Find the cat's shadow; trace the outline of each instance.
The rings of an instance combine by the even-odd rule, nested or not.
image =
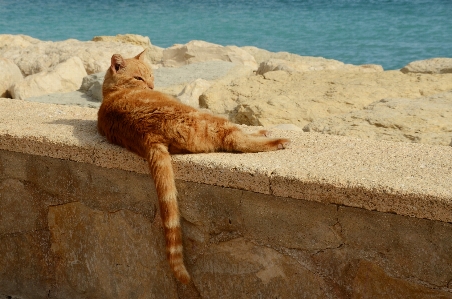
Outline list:
[[[72,127],[72,133],[75,138],[81,143],[85,143],[100,142],[106,142],[105,138],[98,133],[97,128],[97,120],[75,119],[65,119],[62,118],[48,122],[50,124],[59,125],[63,125]]]

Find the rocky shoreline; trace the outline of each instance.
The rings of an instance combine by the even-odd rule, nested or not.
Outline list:
[[[149,38],[135,35],[101,36],[85,42],[71,39],[59,42],[42,41],[25,35],[0,35],[0,97],[8,97],[23,100],[95,107],[100,106],[103,74],[108,67],[112,53],[119,53],[126,57],[132,57],[147,48],[147,61],[154,68],[156,89],[173,95],[186,104],[222,115],[239,124],[284,128],[390,141],[426,143],[440,145],[452,145],[452,58],[437,58],[412,62],[400,70],[384,71],[380,65],[348,65],[336,60],[314,57],[306,57],[284,52],[275,53],[253,47],[220,46],[202,41],[192,41],[183,45],[177,44],[165,49],[152,45]]]

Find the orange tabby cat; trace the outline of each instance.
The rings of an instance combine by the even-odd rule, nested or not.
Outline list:
[[[154,86],[154,79],[151,71],[143,61],[143,52],[133,58],[125,59],[119,54],[112,55],[111,65],[106,74],[103,86],[103,101],[98,113],[98,131],[112,143],[122,146],[146,159],[155,184],[166,241],[167,258],[176,278],[183,283],[189,283],[190,277],[183,262],[182,241],[176,189],[170,154],[183,153],[202,153],[219,151],[240,152],[251,152],[270,151],[285,148],[289,143],[289,139],[271,139],[265,137],[265,130],[255,134],[246,134],[233,124],[223,118],[199,111],[178,101],[170,96],[153,90]]]

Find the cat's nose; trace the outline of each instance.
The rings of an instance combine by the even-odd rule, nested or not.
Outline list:
[[[154,89],[154,83],[148,83],[148,87],[151,89]]]

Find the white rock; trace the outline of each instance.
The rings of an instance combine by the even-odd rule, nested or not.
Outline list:
[[[0,97],[9,97],[10,95],[9,90],[13,84],[19,82],[23,80],[23,76],[19,68],[16,66],[12,60],[0,58]]]
[[[335,60],[318,57],[301,57],[301,56],[297,59],[293,59],[292,61],[280,59],[270,59],[261,63],[257,71],[257,74],[264,74],[271,71],[276,71],[281,70],[289,72],[306,72],[310,71],[333,70],[353,71],[364,72],[380,72],[384,69],[379,65],[363,65],[357,66],[355,65],[345,64],[339,61]]]
[[[84,68],[82,60],[78,57],[72,57],[66,61],[57,65],[56,67],[48,71],[43,72],[28,76],[23,80],[15,84],[11,88],[11,95],[16,99],[24,99],[52,93],[74,91],[80,88],[83,79],[87,74]]]
[[[160,47],[151,44],[150,37],[133,34],[119,34],[115,36],[95,36],[92,40],[97,42],[101,41],[102,42],[119,42],[141,46],[143,49],[147,49],[146,56],[150,64],[159,64],[162,62],[163,52],[164,49]]]
[[[280,125],[273,126],[268,129],[272,130],[270,129],[275,129],[289,131],[303,131],[302,128],[299,127],[293,124],[278,124]]]
[[[68,59],[75,56],[79,57],[83,62],[86,72],[89,74],[106,71],[110,65],[110,60],[112,55],[117,53],[122,55],[127,58],[135,56],[144,50],[141,46],[119,42],[95,42],[91,41],[83,42],[72,39],[58,42],[41,42],[31,43],[27,46],[23,47],[6,47],[0,51],[0,55],[6,58],[12,59],[26,76],[47,70]]]
[[[80,90],[85,93],[92,98],[100,102],[101,102],[103,98],[102,93],[102,86],[104,79],[105,76],[105,72],[99,72],[101,73],[92,74],[84,77],[82,81],[82,86],[81,84]]]
[[[154,70],[155,80],[155,89],[157,90],[177,97],[188,84],[198,79],[202,79],[211,82],[227,84],[236,77],[249,76],[254,74],[251,67],[246,66],[224,61],[206,61],[182,66],[177,68],[173,67],[164,67]]]
[[[450,145],[452,122],[452,92],[447,92],[427,97],[423,97],[415,99],[398,98],[394,99],[384,99],[373,103],[361,110],[355,111],[349,113],[321,119],[313,122],[304,127],[304,131],[313,131],[336,135],[354,136],[360,138],[395,141],[402,142],[411,142],[441,145]]]
[[[0,53],[9,49],[22,49],[41,42],[39,39],[36,39],[29,36],[23,35],[22,35],[0,34]]]
[[[331,60],[323,58],[313,57],[306,57],[304,60],[301,56],[299,60],[291,61],[280,59],[270,59],[261,63],[257,71],[257,74],[264,74],[267,72],[280,70],[292,72],[304,72],[308,71],[329,70],[335,70],[343,67],[344,63],[335,60]]]
[[[230,120],[240,124],[268,126],[284,123],[291,123],[302,128],[313,121],[362,109],[370,104],[383,98],[396,98],[400,97],[414,99],[420,96],[428,96],[447,91],[452,89],[452,74],[437,75],[421,74],[414,76],[405,75],[399,71],[371,72],[340,70],[326,70],[303,72],[271,71],[262,75],[248,76],[237,78],[226,84],[215,84],[200,96],[199,100],[201,108],[210,109],[214,114],[224,115]]]
[[[253,46],[246,46],[240,48],[244,50],[253,56],[258,64],[259,64],[270,59],[280,59],[290,61],[296,61],[308,57],[306,56],[302,56],[295,54],[287,52],[271,52],[267,50],[258,48]]]
[[[133,44],[138,45],[144,48],[150,47],[152,45],[150,39],[148,38],[150,37],[133,34],[119,34],[115,36],[96,36],[91,40],[98,42],[98,41],[105,42],[119,42]]]
[[[207,90],[212,84],[212,83],[206,80],[202,79],[196,79],[188,84],[177,97],[181,102],[187,105],[197,108],[199,108],[199,96]]]
[[[401,73],[420,73],[435,74],[439,74],[452,73],[452,58],[433,58],[431,59],[423,60],[411,62],[406,66],[401,69]]]
[[[253,56],[244,50],[234,46],[223,46],[203,41],[193,40],[186,44],[177,44],[164,50],[163,53],[163,66],[175,67],[205,61],[227,61],[252,67],[253,69],[257,69],[257,64]]]

